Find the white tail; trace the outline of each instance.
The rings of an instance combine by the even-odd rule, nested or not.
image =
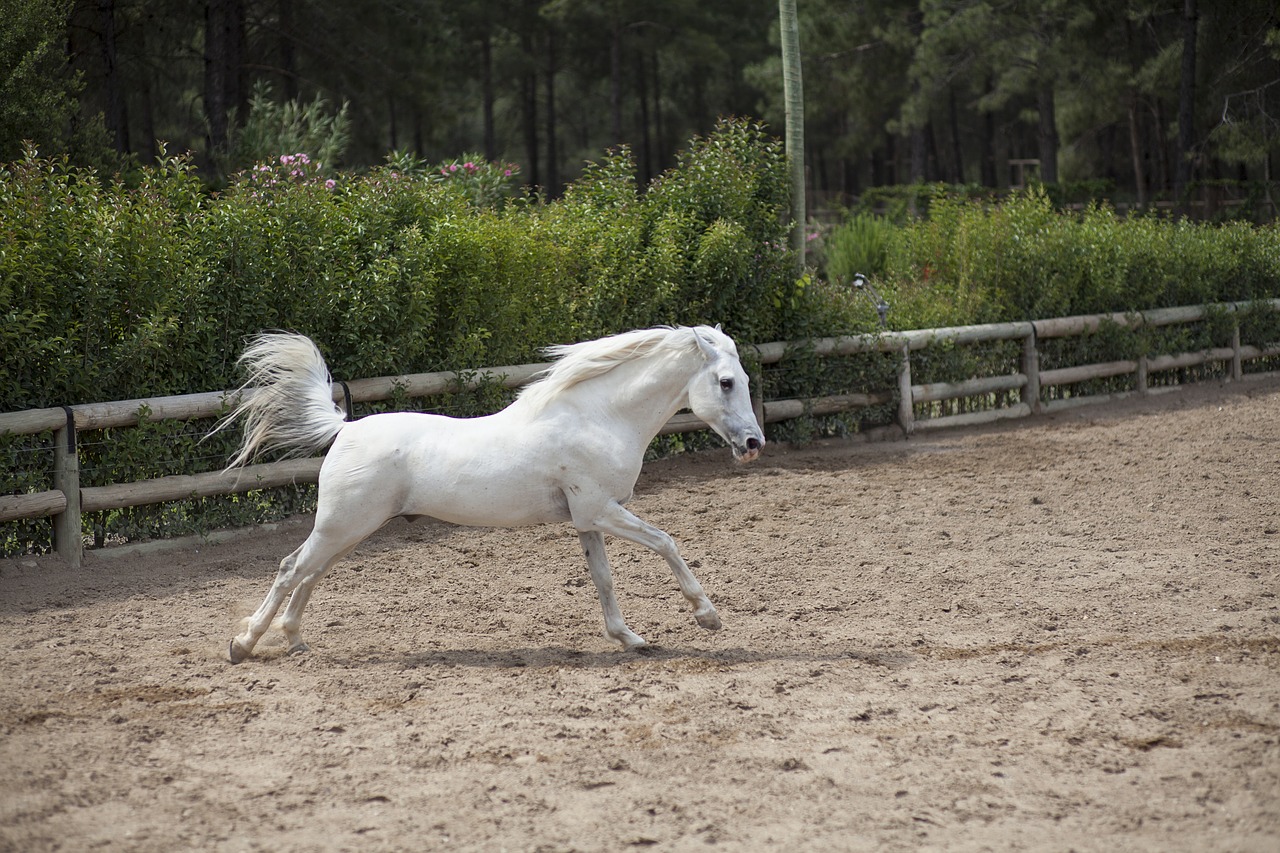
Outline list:
[[[345,425],[345,415],[333,402],[330,375],[321,353],[308,337],[292,333],[263,333],[253,340],[238,361],[247,368],[248,378],[239,390],[240,402],[215,428],[210,435],[220,431],[241,418],[244,422],[244,439],[238,451],[229,462],[227,470],[244,465],[266,451],[287,449],[290,456],[307,455],[326,447]]]

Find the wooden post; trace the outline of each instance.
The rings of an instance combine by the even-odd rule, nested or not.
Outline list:
[[[1033,414],[1041,412],[1041,389],[1038,362],[1038,351],[1034,326],[1029,333],[1023,340],[1023,350],[1021,372],[1027,377],[1021,393],[1023,402],[1027,404]]]
[[[75,416],[71,409],[67,408],[66,424],[54,431],[55,450],[53,488],[64,493],[66,500],[66,509],[54,516],[54,544],[57,554],[71,567],[80,568],[83,551],[78,452]]]
[[[1231,346],[1233,353],[1231,361],[1231,379],[1234,381],[1240,381],[1243,377],[1240,329],[1238,320],[1234,325]]]
[[[911,350],[909,344],[904,343],[901,349],[901,359],[898,370],[899,400],[899,422],[906,436],[910,436],[914,431],[913,395],[909,355]]]
[[[762,373],[756,369],[749,374],[750,388],[750,394],[753,412],[759,427],[763,432],[765,424],[765,415],[762,384]]]
[[[1141,395],[1147,395],[1149,392],[1149,363],[1147,354],[1143,353],[1137,358],[1137,364],[1135,382],[1137,392]]]

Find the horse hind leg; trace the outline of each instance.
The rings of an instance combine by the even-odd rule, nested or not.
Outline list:
[[[228,656],[232,663],[239,663],[251,655],[257,643],[268,629],[286,597],[291,598],[281,622],[291,652],[304,651],[308,648],[301,639],[299,631],[302,613],[316,584],[337,561],[349,553],[382,523],[339,531],[331,530],[329,525],[319,521],[310,536],[299,548],[282,560],[274,582],[258,609],[246,620],[244,630],[230,641]]]
[[[605,634],[620,643],[628,650],[637,649],[647,645],[647,641],[628,627],[622,615],[614,592],[612,575],[605,549],[604,537],[601,533],[593,531],[579,532],[580,541],[587,560],[591,576],[598,593],[605,625]]]
[[[303,613],[317,584],[326,576],[331,568],[354,549],[354,545],[327,561],[322,570],[310,574],[301,580],[291,594],[279,623],[287,641],[287,654],[293,654],[309,651],[309,645],[301,638],[301,625]]]
[[[239,663],[251,655],[256,644],[269,627],[277,611],[287,595],[296,587],[300,580],[298,576],[298,559],[310,541],[309,539],[282,560],[275,579],[266,596],[254,613],[244,620],[243,631],[231,639],[228,650],[228,657],[232,664]]]

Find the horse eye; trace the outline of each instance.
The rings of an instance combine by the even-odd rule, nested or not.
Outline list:
[[[730,377],[720,378],[720,386],[722,391],[729,392],[733,390],[734,386],[734,380]]]

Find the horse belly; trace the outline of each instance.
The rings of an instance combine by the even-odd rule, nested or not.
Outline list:
[[[451,523],[473,526],[512,527],[570,520],[568,503],[560,484],[563,465],[557,466],[547,460],[544,434],[518,426],[514,428],[502,418],[454,419],[428,414],[398,413],[372,416],[349,424],[334,443],[321,472],[321,491],[346,494],[345,504],[349,510],[381,512],[388,516],[427,516]]]
[[[408,458],[411,486],[406,498],[407,514],[427,515],[451,523],[475,526],[514,527],[569,520],[568,506],[562,491],[544,469],[537,452],[507,436],[503,442],[485,434],[484,422],[471,421],[465,429],[434,437],[423,436]]]
[[[498,488],[490,489],[481,487],[440,492],[421,496],[410,502],[406,515],[424,515],[454,524],[473,526],[518,527],[570,520],[567,503],[559,490],[545,489]]]

